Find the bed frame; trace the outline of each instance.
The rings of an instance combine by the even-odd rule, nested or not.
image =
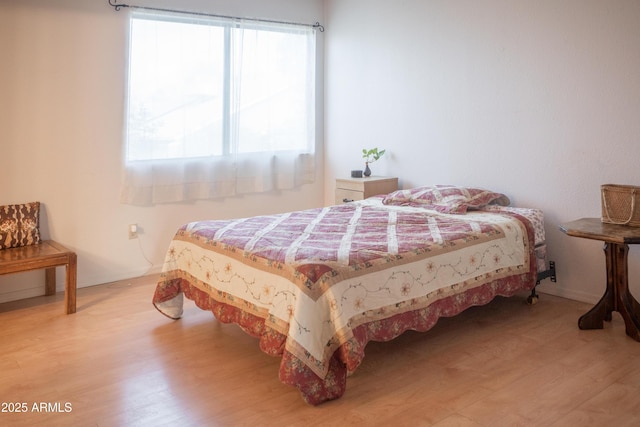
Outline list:
[[[536,292],[536,289],[542,280],[549,278],[551,282],[556,283],[556,268],[555,261],[549,261],[548,269],[542,271],[538,271],[537,280],[535,285],[527,299],[527,304],[533,305],[538,302],[539,296]]]

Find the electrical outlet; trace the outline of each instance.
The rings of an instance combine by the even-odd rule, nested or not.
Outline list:
[[[138,238],[138,228],[137,224],[130,224],[128,227],[128,233],[129,239],[134,239]]]

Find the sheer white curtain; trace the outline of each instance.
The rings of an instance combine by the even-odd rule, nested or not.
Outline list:
[[[125,136],[124,174],[121,199],[123,203],[138,205],[190,201],[293,188],[315,180],[315,31],[304,26],[236,21],[133,12],[131,16],[128,91]]]

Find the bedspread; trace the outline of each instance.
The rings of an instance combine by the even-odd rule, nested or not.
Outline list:
[[[448,305],[460,303],[453,315],[471,305],[484,304],[497,294],[510,295],[513,291],[533,287],[535,276],[533,249],[534,233],[530,223],[511,210],[472,211],[464,215],[438,214],[418,208],[383,205],[378,197],[366,201],[289,213],[230,220],[203,221],[187,224],[178,230],[167,253],[161,280],[154,296],[154,304],[164,314],[175,319],[182,315],[182,293],[203,308],[212,310],[220,320],[236,323],[260,338],[262,351],[283,357],[280,375],[282,380],[300,387],[300,373],[309,371],[320,380],[332,384],[337,364],[343,363],[348,372],[356,369],[364,354],[364,346],[369,339],[391,339],[408,329],[427,330],[442,315],[446,315]],[[432,317],[426,311],[437,306],[445,311]],[[315,397],[304,396],[309,403],[318,403]],[[291,371],[297,379],[285,378]]]

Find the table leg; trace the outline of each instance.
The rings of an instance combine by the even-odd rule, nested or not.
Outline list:
[[[56,292],[56,268],[52,267],[45,270],[45,295],[54,295]]]
[[[612,244],[616,264],[615,289],[615,305],[614,309],[620,313],[625,322],[626,334],[635,340],[640,342],[640,305],[629,291],[628,282],[628,245],[624,245]]]
[[[630,293],[628,287],[628,244],[605,243],[604,248],[606,260],[607,280],[607,286],[604,295],[594,307],[580,318],[578,323],[580,329],[603,329],[603,320],[612,321],[612,311],[618,311],[625,321],[626,333],[635,340],[640,341],[640,305]]]
[[[76,312],[76,301],[77,279],[77,257],[75,253],[71,253],[69,256],[69,262],[66,267],[65,296],[65,310],[66,314],[71,314]]]
[[[606,289],[604,294],[598,303],[587,313],[580,317],[578,324],[580,329],[602,329],[604,320],[608,321],[612,321],[612,312],[615,308],[615,274],[616,264],[614,259],[615,255],[611,244],[605,243],[603,248],[605,253],[606,263]]]

